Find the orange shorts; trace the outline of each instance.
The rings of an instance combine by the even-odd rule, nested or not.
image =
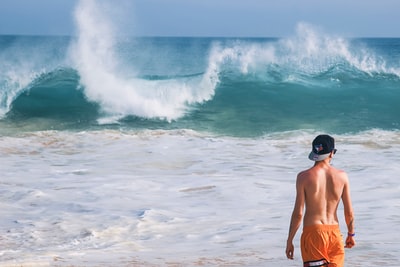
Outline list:
[[[304,264],[304,267],[329,266],[341,267],[344,266],[344,245],[342,236],[340,230],[339,225],[314,225],[312,226],[304,226],[301,238],[301,251]]]

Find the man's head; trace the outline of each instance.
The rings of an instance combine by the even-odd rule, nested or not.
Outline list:
[[[313,140],[312,145],[312,150],[309,155],[309,159],[315,161],[321,161],[329,157],[332,152],[336,153],[335,145],[334,142],[334,138],[328,135],[319,135]]]

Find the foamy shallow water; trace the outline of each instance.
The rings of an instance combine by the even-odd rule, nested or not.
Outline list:
[[[296,238],[295,261],[286,260],[284,253],[288,227],[294,199],[296,173],[312,164],[307,158],[310,145],[315,133],[303,132],[286,133],[253,139],[207,136],[195,132],[183,131],[152,131],[130,132],[107,131],[89,132],[39,132],[16,137],[0,137],[1,180],[0,211],[0,266],[274,266],[300,266],[299,231]],[[400,134],[396,132],[371,131],[358,135],[336,136],[338,152],[332,164],[347,171],[350,177],[356,218],[357,246],[347,251],[346,266],[396,265],[400,241],[400,184],[397,177],[400,172]],[[342,231],[346,230],[341,209],[340,214]]]

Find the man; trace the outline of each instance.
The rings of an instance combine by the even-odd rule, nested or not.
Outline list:
[[[294,255],[294,249],[293,240],[302,220],[304,208],[303,231],[301,238],[301,252],[304,264],[304,267],[327,266],[344,266],[344,247],[348,248],[352,248],[355,244],[354,235],[355,237],[353,211],[350,194],[350,189],[348,177],[346,173],[331,166],[330,162],[336,152],[334,140],[330,135],[319,135],[314,140],[312,144],[312,150],[309,155],[309,159],[315,161],[314,166],[307,170],[300,172],[297,177],[296,184],[296,199],[291,219],[286,249],[286,254],[289,259],[293,259]],[[340,232],[337,209],[341,199],[343,203],[345,219],[348,231],[345,246]]]

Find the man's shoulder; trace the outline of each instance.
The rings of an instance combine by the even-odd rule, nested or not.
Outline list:
[[[348,183],[348,176],[346,172],[344,170],[336,169],[337,174],[336,175],[337,177],[341,177],[340,178],[344,183]]]
[[[340,175],[348,177],[347,176],[347,174],[344,170],[336,168],[332,166],[331,165],[331,170],[336,173]]]
[[[306,178],[311,176],[312,174],[313,176],[313,168],[309,168],[309,169],[304,170],[298,173],[297,178],[301,180],[302,179],[306,179]]]

